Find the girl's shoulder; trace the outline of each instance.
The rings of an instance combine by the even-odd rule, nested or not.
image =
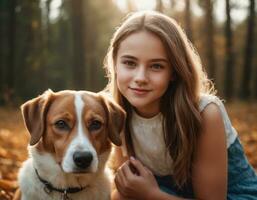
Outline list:
[[[202,112],[206,107],[208,105],[211,103],[212,103],[216,104],[219,108],[224,107],[223,101],[221,99],[214,95],[210,94],[202,94],[200,95],[199,104],[199,111]]]
[[[215,95],[207,94],[202,94],[200,95],[199,104],[199,111],[202,112],[204,111],[209,104],[215,104],[218,108],[220,112],[222,119],[222,120],[224,124],[227,141],[227,148],[234,142],[237,136],[237,132],[236,131],[233,127],[225,107],[224,104],[224,100],[222,100],[216,96]]]

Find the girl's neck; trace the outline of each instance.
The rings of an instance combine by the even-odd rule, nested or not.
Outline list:
[[[151,118],[159,114],[160,112],[160,110],[158,109],[152,110],[154,109],[147,109],[149,110],[145,109],[138,109],[134,107],[134,111],[140,116],[144,118]]]

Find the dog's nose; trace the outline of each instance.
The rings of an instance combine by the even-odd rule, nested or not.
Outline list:
[[[73,158],[74,162],[78,168],[82,168],[84,169],[88,167],[91,163],[93,159],[93,157],[92,153],[91,153],[87,151],[77,151],[73,154]]]

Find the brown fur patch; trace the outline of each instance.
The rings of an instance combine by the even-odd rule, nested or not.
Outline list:
[[[68,146],[76,133],[77,132],[75,111],[74,100],[75,99],[73,94],[68,92],[69,93],[56,93],[55,99],[52,103],[47,114],[46,125],[46,130],[43,136],[42,142],[38,144],[38,150],[42,152],[48,152],[52,154],[55,158],[58,163],[60,163]],[[69,131],[60,130],[55,127],[55,123],[59,120],[63,120],[69,125],[70,129]]]
[[[109,140],[108,137],[108,133],[107,116],[105,111],[97,95],[91,94],[87,95],[83,95],[83,101],[85,102],[84,113],[84,119],[86,127],[85,126],[87,134],[88,132],[88,137],[99,155],[111,149],[111,145]],[[101,122],[102,123],[102,127],[98,130],[90,132],[89,128],[90,124],[93,120],[97,120]]]

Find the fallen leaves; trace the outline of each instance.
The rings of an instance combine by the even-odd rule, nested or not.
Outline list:
[[[231,120],[233,125],[237,131],[244,148],[244,150],[246,154],[249,161],[255,169],[257,172],[257,102],[247,102],[249,103],[241,102],[236,102],[238,103],[233,103],[226,106]]]
[[[27,158],[27,152],[28,134],[26,131],[22,121],[20,112],[18,109],[4,108],[6,109],[0,108],[0,200],[9,200],[13,198],[14,192],[18,186],[17,181],[17,174],[22,162]]]

